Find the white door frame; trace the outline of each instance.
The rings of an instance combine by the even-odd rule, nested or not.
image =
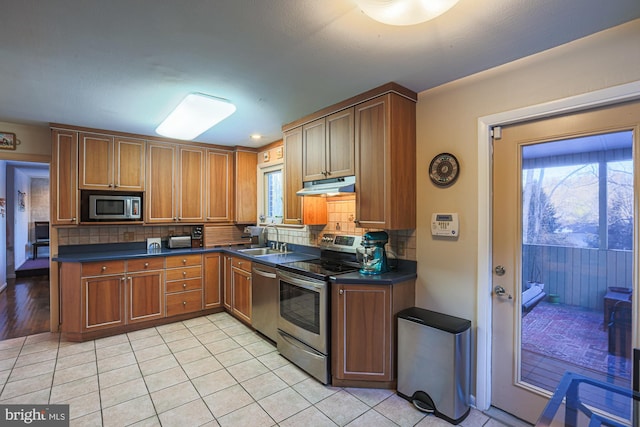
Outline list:
[[[546,117],[588,109],[631,100],[640,99],[640,81],[629,83],[579,95],[513,110],[481,117],[478,120],[478,198],[477,299],[477,337],[476,386],[475,407],[481,410],[489,409],[491,400],[492,295],[491,285],[492,281],[491,238],[492,229],[491,200],[491,127],[511,124]],[[639,279],[636,275],[637,265],[633,273],[635,283]],[[635,221],[636,227],[638,223],[637,217]]]

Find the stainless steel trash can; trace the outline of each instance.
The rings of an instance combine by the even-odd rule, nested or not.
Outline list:
[[[398,313],[398,371],[397,394],[413,403],[420,410],[431,413],[453,424],[457,424],[464,420],[470,411],[469,399],[470,395],[470,321],[456,317],[416,307],[412,307]]]

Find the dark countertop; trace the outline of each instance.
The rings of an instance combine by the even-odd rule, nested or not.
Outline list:
[[[52,257],[53,262],[93,262],[119,260],[139,258],[163,257],[177,255],[199,254],[217,252],[222,252],[242,257],[253,262],[267,265],[273,267],[283,263],[316,259],[320,256],[320,248],[301,246],[289,244],[291,252],[284,254],[277,254],[258,256],[245,254],[239,251],[248,247],[241,245],[210,248],[188,248],[170,249],[163,245],[159,251],[147,252],[145,243],[119,244],[90,245],[60,246],[58,254]],[[409,280],[415,280],[417,277],[415,261],[398,260],[397,270],[379,275],[366,275],[356,272],[336,275],[331,277],[332,283],[345,284],[364,284],[391,285]]]
[[[398,270],[385,273],[378,275],[368,275],[362,274],[358,271],[354,272],[336,275],[331,277],[331,282],[339,284],[362,284],[385,285],[391,285],[410,280],[414,280],[417,278],[416,263],[412,261],[404,261],[398,268]]]
[[[171,249],[163,245],[158,251],[148,252],[145,244],[134,243],[129,244],[81,245],[59,247],[59,253],[51,258],[53,262],[93,262],[119,260],[138,258],[163,257],[177,255],[199,254],[217,252],[229,253],[252,261],[274,266],[281,263],[314,259],[319,256],[319,250],[300,246],[288,245],[293,251],[285,254],[276,254],[260,256],[253,256],[244,254],[238,250],[248,248],[242,245],[210,248],[181,248]]]

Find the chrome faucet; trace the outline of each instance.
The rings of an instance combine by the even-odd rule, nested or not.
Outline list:
[[[267,239],[264,239],[264,234],[269,227],[273,227],[275,229],[276,233],[276,239],[275,248],[277,248],[279,240],[279,235],[278,228],[273,224],[266,224],[263,229],[262,234],[263,232],[263,239],[265,242],[265,246],[268,239],[268,235],[267,234]]]

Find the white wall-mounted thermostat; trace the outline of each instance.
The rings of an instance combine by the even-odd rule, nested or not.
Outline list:
[[[432,216],[431,226],[431,230],[432,236],[458,237],[459,231],[459,222],[457,213],[433,213]]]

